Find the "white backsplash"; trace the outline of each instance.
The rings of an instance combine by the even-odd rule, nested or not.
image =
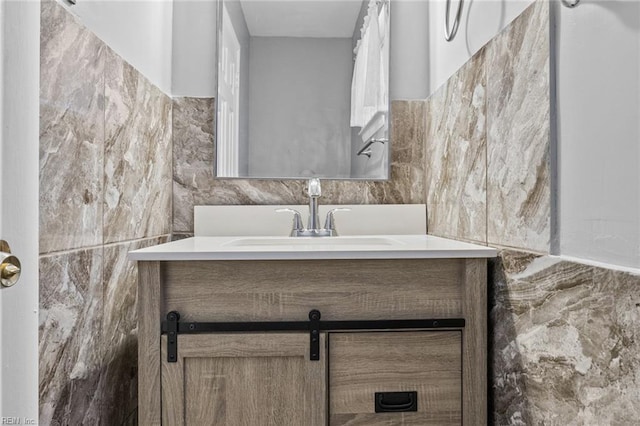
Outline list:
[[[292,213],[278,213],[274,210],[281,208],[291,208],[299,211],[306,227],[309,209],[307,205],[250,205],[246,206],[195,206],[194,217],[195,221],[194,236],[288,236],[292,228]],[[320,205],[319,212],[320,222],[322,226],[327,213],[332,208],[348,208],[352,211],[335,213],[335,222],[339,235],[399,235],[426,234],[426,208],[424,204],[381,204],[377,205]]]

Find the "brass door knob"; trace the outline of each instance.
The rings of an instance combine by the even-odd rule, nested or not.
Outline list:
[[[0,284],[5,287],[10,287],[17,283],[21,274],[21,264],[17,257],[11,254],[9,245],[4,241],[0,239]]]

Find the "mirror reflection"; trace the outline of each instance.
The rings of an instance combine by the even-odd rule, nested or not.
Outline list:
[[[218,21],[219,26],[216,155],[216,176],[235,178],[309,178],[384,180],[389,177],[389,57],[390,9],[389,0],[346,0],[338,1],[304,0],[273,1],[267,0],[223,0],[221,6]]]

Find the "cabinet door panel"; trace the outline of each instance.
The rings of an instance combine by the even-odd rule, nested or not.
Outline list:
[[[408,332],[331,333],[329,337],[330,392],[330,426],[347,425],[351,426],[398,425],[461,425],[461,331],[419,331]],[[417,391],[417,412],[375,413],[375,392],[396,392]]]
[[[178,339],[178,362],[169,364],[166,360],[166,335],[162,340],[162,400],[163,424],[170,425],[218,426],[225,425],[314,425],[324,425],[326,408],[326,356],[322,356],[320,361],[309,361],[309,335],[300,333],[278,334],[235,334],[181,335]],[[325,344],[323,335],[320,343]]]

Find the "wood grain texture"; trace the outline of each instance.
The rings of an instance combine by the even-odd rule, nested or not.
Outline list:
[[[414,425],[461,425],[461,350],[462,339],[460,331],[331,333],[329,345],[330,414],[332,426],[353,425],[387,425],[391,424]],[[403,413],[375,413],[374,392],[394,392],[399,391],[418,391],[418,411]]]
[[[184,426],[185,422],[185,409],[184,405],[185,401],[184,376],[184,359],[181,345],[190,339],[183,339],[182,336],[178,336],[178,358],[176,363],[167,363],[167,335],[161,336],[161,356],[160,360],[162,368],[162,374],[161,378],[162,386],[162,390],[161,394],[162,400],[162,425]]]
[[[192,425],[196,426],[249,425],[297,426],[302,425],[317,426],[326,424],[326,369],[327,357],[323,355],[320,361],[309,361],[309,337],[307,333],[235,333],[231,334],[181,335],[178,339],[178,363],[166,363],[166,336],[162,336],[162,364],[163,424],[175,426]],[[324,333],[321,337],[321,346],[325,345]]]
[[[463,425],[467,426],[474,425],[482,426],[487,424],[487,289],[487,259],[466,259],[463,307],[466,326],[463,332]]]
[[[160,277],[160,262],[138,262],[138,333],[139,337],[138,348],[138,415],[139,426],[161,425],[161,393],[160,370],[160,303],[161,298]]]
[[[164,262],[162,272],[165,288],[166,299],[163,308],[163,314],[175,309],[183,315],[183,320],[207,321],[265,321],[306,320],[310,309],[319,309],[324,320],[337,319],[346,320],[407,319],[438,317],[460,317],[462,313],[462,285],[464,274],[464,260],[458,259],[410,260],[333,260],[301,261],[216,261]]]

